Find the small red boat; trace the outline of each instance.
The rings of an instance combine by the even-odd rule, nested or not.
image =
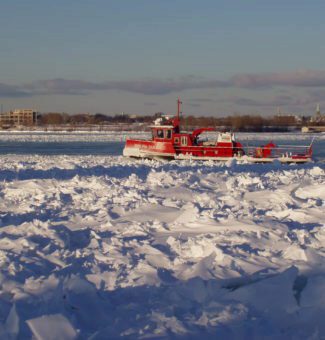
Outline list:
[[[199,128],[190,133],[181,131],[180,124],[180,112],[181,102],[178,98],[177,103],[177,116],[172,118],[166,117],[158,118],[151,127],[152,133],[152,138],[148,140],[134,139],[127,139],[123,152],[123,156],[142,158],[190,159],[197,160],[205,160],[226,161],[232,159],[257,163],[262,163],[271,162],[277,160],[283,163],[303,163],[311,161],[312,153],[312,143],[307,146],[298,146],[286,145],[278,146],[271,142],[267,144],[256,147],[243,146],[240,142],[236,141],[234,133],[228,132],[223,132],[218,134],[217,140],[213,142],[202,141],[198,138],[203,132],[214,131],[214,128]]]

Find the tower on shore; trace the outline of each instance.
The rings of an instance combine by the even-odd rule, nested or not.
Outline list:
[[[316,117],[321,117],[320,106],[320,104],[317,104],[316,111]]]

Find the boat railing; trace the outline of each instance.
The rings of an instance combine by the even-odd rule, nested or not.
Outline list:
[[[262,146],[246,146],[242,148],[244,149],[246,154],[250,156],[256,156],[259,150],[263,151],[264,150],[270,150],[270,157],[280,157],[301,156],[311,156],[312,151],[311,150],[311,146],[309,145],[278,145],[274,147]]]
[[[272,147],[265,145],[255,145],[257,146],[248,145],[240,147],[238,146],[217,146],[216,144],[212,145],[206,145],[195,145],[186,147],[186,152],[194,152],[200,148],[212,149],[212,150],[216,149],[231,150],[235,150],[235,154],[236,153],[240,154],[240,150],[243,150],[245,155],[255,157],[263,157],[263,150],[270,150],[270,154],[266,157],[274,158],[272,157],[280,157],[303,156],[311,156],[311,145],[279,145]],[[176,150],[182,149],[182,146],[174,146]]]

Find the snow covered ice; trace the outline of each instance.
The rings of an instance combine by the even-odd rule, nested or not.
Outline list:
[[[0,174],[0,339],[23,339],[33,337],[37,339],[191,338],[238,339],[325,339],[325,228],[325,163],[312,163],[304,165],[247,164],[180,161],[165,162],[125,159],[121,157],[69,156],[30,156],[2,155]]]

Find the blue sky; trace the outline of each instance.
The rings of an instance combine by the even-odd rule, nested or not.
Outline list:
[[[317,102],[325,107],[325,46],[323,42],[325,30],[325,3],[321,1],[283,0],[264,1],[200,0],[119,0],[64,0],[0,0],[0,102],[6,110],[22,107],[31,107],[43,112],[51,111],[116,113],[121,111],[135,113],[171,112],[175,110],[176,96],[183,98],[185,113],[217,115],[240,113],[274,114],[279,106],[283,112],[314,113]]]

